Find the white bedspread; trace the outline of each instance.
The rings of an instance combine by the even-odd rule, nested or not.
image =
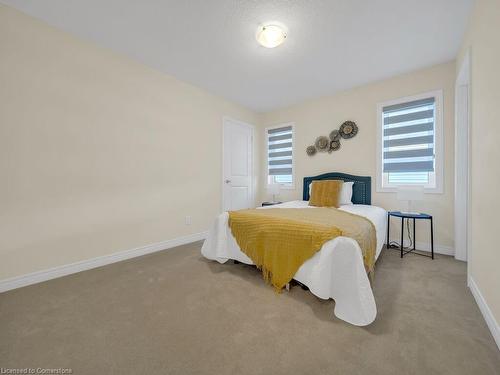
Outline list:
[[[341,236],[327,242],[322,247],[315,255],[304,263],[295,274],[294,279],[309,287],[310,291],[319,298],[326,299],[331,298],[335,300],[334,315],[339,318],[354,325],[361,326],[367,325],[373,322],[377,313],[375,301],[369,280],[365,270],[361,250],[357,242],[350,238]],[[241,251],[234,238],[227,223],[228,217],[227,212],[222,214],[217,218],[204,243],[201,252],[204,257],[223,263],[230,259],[236,260],[248,264],[253,264],[252,260]],[[380,207],[364,205],[344,205],[340,209],[368,218],[376,227],[377,247],[376,258],[378,258],[384,243],[387,215],[386,211]],[[292,201],[281,204],[262,208],[294,208],[315,209],[308,205],[308,201]]]

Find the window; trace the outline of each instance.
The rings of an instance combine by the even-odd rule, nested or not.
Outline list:
[[[267,143],[267,158],[268,184],[277,183],[281,184],[283,187],[294,188],[294,174],[293,151],[293,124],[288,124],[266,129]]]
[[[378,149],[378,160],[377,191],[395,191],[399,185],[414,185],[423,186],[426,192],[442,192],[442,91],[410,97],[396,100],[378,105],[378,122],[379,126]]]

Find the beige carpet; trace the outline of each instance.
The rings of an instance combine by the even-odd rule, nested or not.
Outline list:
[[[223,265],[203,259],[199,252],[201,244],[197,243],[1,294],[0,295],[0,367],[17,368],[35,367],[50,368],[72,368],[74,374],[395,374],[500,374],[500,354],[466,284],[466,264],[438,255],[436,261],[410,254],[401,261],[396,251],[384,251],[377,264],[374,286],[379,315],[372,325],[362,328],[352,326],[333,317],[334,301],[322,301],[298,287],[278,295],[263,282],[258,272],[251,267],[229,263]]]

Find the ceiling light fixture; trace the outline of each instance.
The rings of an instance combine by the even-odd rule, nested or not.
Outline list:
[[[278,46],[283,43],[287,36],[284,28],[278,25],[274,24],[269,24],[271,25],[266,25],[259,28],[256,38],[259,43],[263,46],[267,48],[274,48]]]

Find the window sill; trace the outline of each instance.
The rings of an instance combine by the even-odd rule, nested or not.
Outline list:
[[[397,193],[398,189],[398,187],[377,187],[376,192],[379,193]],[[438,187],[439,188],[424,188],[424,194],[444,194],[443,189]],[[403,185],[406,186],[410,186],[408,185]]]

